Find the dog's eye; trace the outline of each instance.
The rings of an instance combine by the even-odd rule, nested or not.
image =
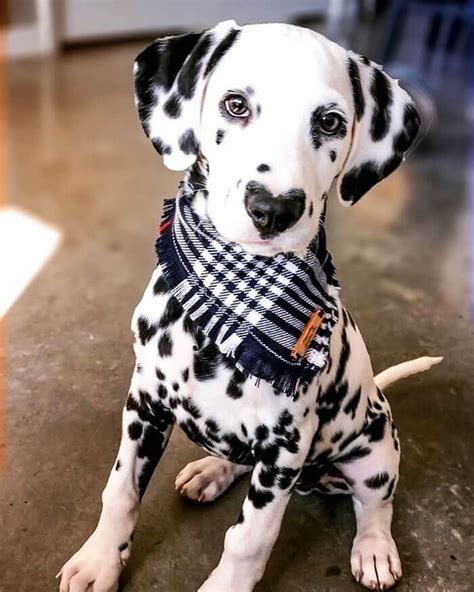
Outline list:
[[[246,98],[241,95],[237,94],[231,94],[226,98],[224,103],[227,113],[233,117],[244,118],[249,116],[250,112],[248,104]]]
[[[334,112],[330,112],[323,115],[320,120],[320,125],[321,129],[325,134],[330,135],[337,133],[341,128],[343,124],[343,120],[342,116],[338,113]]]

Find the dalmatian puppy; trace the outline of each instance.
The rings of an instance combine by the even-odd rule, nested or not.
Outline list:
[[[332,334],[327,365],[310,386],[291,398],[274,390],[268,383],[245,377],[196,326],[172,295],[160,269],[155,270],[133,317],[136,363],[122,417],[122,437],[118,454],[102,497],[103,507],[96,530],[59,572],[61,592],[107,592],[117,590],[120,574],[130,555],[133,535],[145,489],[165,449],[175,424],[210,455],[186,466],[176,478],[176,489],[184,496],[204,503],[218,498],[242,473],[251,472],[250,486],[237,521],[227,531],[220,561],[198,592],[250,592],[261,579],[292,492],[351,494],[357,525],[349,563],[356,581],[371,589],[389,589],[403,575],[399,555],[391,534],[392,502],[398,479],[400,444],[388,401],[381,390],[397,379],[427,368],[440,359],[419,359],[391,368],[375,379],[361,332],[336,293],[339,319]],[[263,256],[303,251],[318,232],[331,188],[345,206],[355,203],[376,184],[397,168],[418,132],[419,119],[411,98],[379,66],[309,30],[284,24],[239,25],[229,20],[201,33],[158,39],[138,56],[134,68],[137,109],[146,133],[170,170],[186,170],[185,187],[194,194],[193,206],[201,217],[209,218],[224,239],[237,243],[250,253]]]

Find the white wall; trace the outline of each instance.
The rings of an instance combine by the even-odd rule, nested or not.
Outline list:
[[[63,38],[68,41],[79,41],[92,38],[100,38],[137,33],[157,32],[161,30],[184,29],[198,29],[212,25],[221,20],[233,19],[242,24],[247,22],[288,21],[304,13],[313,13],[319,9],[327,7],[329,0],[64,0],[64,19]]]

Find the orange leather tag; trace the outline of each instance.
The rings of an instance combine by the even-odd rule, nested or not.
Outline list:
[[[324,317],[322,310],[315,310],[312,314],[309,320],[305,326],[300,336],[291,352],[292,359],[296,360],[302,358],[306,352],[322,322]]]

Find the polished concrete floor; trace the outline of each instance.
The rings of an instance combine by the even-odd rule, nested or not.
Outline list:
[[[94,528],[100,508],[100,495],[118,445],[121,409],[134,360],[128,321],[154,265],[153,240],[163,195],[172,195],[179,177],[165,170],[139,128],[132,100],[131,63],[140,46],[130,45],[70,52],[54,62],[16,64],[9,69],[8,195],[10,204],[57,228],[63,238],[59,248],[7,314],[8,391],[7,410],[7,464],[0,479],[0,592],[43,592],[55,590],[54,575]],[[406,574],[396,590],[407,592],[466,592],[474,590],[472,529],[474,404],[473,319],[469,317],[466,127],[458,102],[454,110],[447,104],[424,149],[422,144],[399,171],[351,210],[332,203],[328,232],[346,299],[366,338],[376,371],[407,358],[425,354],[446,356],[443,364],[430,372],[398,384],[389,393],[403,444],[402,472],[393,526]],[[123,589],[127,592],[193,592],[218,561],[225,530],[236,517],[247,486],[245,480],[214,504],[203,507],[183,501],[173,490],[174,475],[189,461],[202,454],[177,431],[144,500],[132,559],[124,574]],[[280,535],[259,592],[344,592],[361,589],[350,576],[348,558],[354,527],[350,499],[298,498],[292,498]]]

